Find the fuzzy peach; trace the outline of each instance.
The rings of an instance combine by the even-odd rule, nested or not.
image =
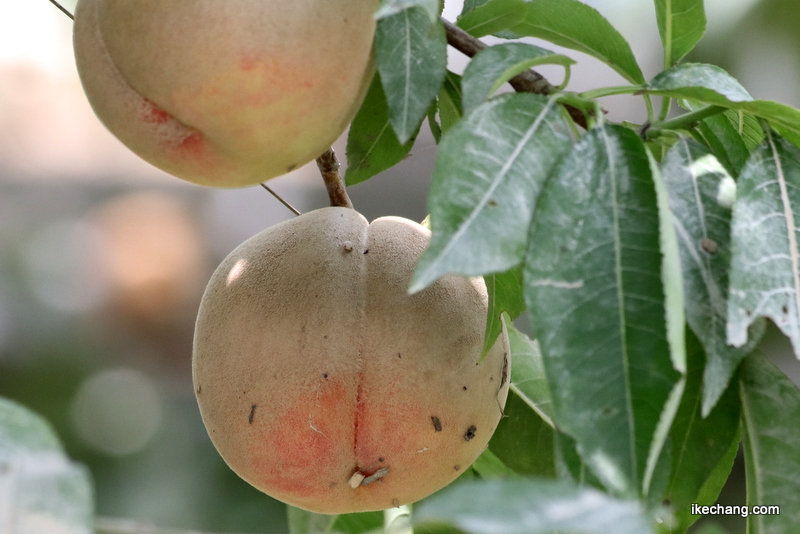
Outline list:
[[[194,0],[79,0],[75,13],[74,36],[75,57],[82,84],[95,113],[112,133],[143,159],[173,175],[198,184],[221,187],[239,187],[255,184],[285,173],[320,156],[344,130],[357,111],[373,72],[372,50],[375,28],[373,14],[378,0],[228,0],[221,2]]]
[[[240,245],[218,266],[203,297],[196,325],[192,372],[200,411],[213,443],[231,468],[252,485],[275,498],[304,509],[331,514],[384,509],[417,501],[453,481],[485,448],[502,415],[509,384],[509,346],[505,331],[484,360],[480,361],[487,310],[487,294],[482,280],[447,276],[422,291],[409,296],[407,288],[416,263],[429,242],[429,230],[407,219],[386,216],[369,223],[353,209],[324,208],[269,228]]]

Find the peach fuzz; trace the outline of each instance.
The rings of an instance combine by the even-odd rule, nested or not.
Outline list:
[[[200,411],[212,441],[230,467],[253,486],[278,499],[303,509],[330,514],[378,510],[415,502],[450,483],[482,453],[501,418],[509,387],[509,345],[505,331],[484,360],[480,361],[488,301],[483,279],[446,276],[421,292],[410,295],[406,291],[416,263],[429,242],[430,231],[406,218],[384,217],[369,223],[353,209],[325,207],[269,228],[241,244],[219,266],[206,289],[196,323],[193,359],[193,378]]]
[[[379,0],[308,0],[274,1],[228,0],[221,2],[200,0],[79,0],[75,11],[74,44],[77,67],[86,94],[97,116],[113,134],[143,159],[169,173],[191,182],[214,187],[241,187],[256,184],[285,173],[320,156],[345,129],[359,108],[374,70],[372,52],[375,29],[373,14]]]

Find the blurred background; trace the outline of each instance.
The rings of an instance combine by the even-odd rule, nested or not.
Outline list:
[[[213,269],[232,248],[261,229],[293,216],[260,187],[237,190],[210,190],[175,180],[138,159],[103,129],[84,98],[72,58],[71,21],[46,0],[0,0],[3,15],[0,19],[0,395],[20,401],[52,421],[71,456],[89,466],[95,479],[98,515],[136,519],[169,527],[235,532],[286,533],[285,507],[249,487],[229,470],[214,451],[200,419],[191,384],[191,348],[194,319],[202,292]],[[689,59],[716,63],[732,72],[756,98],[774,99],[800,108],[800,11],[795,0],[706,0],[709,23],[707,37]],[[422,221],[436,146],[425,125],[410,156],[394,168],[349,191],[357,209],[370,219],[384,215],[398,215]],[[651,1],[638,0],[585,1],[595,6],[628,38],[648,78],[661,70],[661,48]],[[313,163],[268,184],[302,212],[328,205],[325,189]],[[625,83],[613,70],[582,54],[564,51],[576,60],[569,89],[580,90]],[[796,381],[800,381],[800,368],[786,341],[772,329],[762,347]],[[642,121],[645,109],[635,97],[615,97],[605,100],[611,120]],[[720,501],[743,505],[743,467],[740,459]],[[735,534],[745,532],[742,518],[714,518]],[[445,17],[454,21],[461,9],[462,1],[446,0]],[[451,49],[450,69],[460,73],[467,61]],[[556,84],[563,78],[563,70],[547,67],[540,70]],[[344,163],[344,137],[334,146]],[[76,0],[64,0],[64,5],[72,12]]]

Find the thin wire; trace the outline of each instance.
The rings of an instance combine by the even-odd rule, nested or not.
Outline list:
[[[72,13],[71,13],[65,8],[55,0],[48,0],[72,20],[74,21],[74,17]]]
[[[270,193],[286,207],[296,215],[299,216],[302,214],[292,206],[277,194],[271,189],[263,183],[259,184],[266,190]]]

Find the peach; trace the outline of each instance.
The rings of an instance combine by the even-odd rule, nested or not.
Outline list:
[[[227,0],[223,2],[192,0],[79,0],[75,11],[74,44],[77,67],[85,92],[96,114],[112,133],[146,161],[180,178],[203,185],[222,187],[240,187],[255,184],[285,173],[320,156],[345,129],[359,107],[373,73],[372,48],[375,30],[373,14],[379,0]]]
[[[330,514],[379,510],[414,502],[450,483],[482,453],[502,416],[509,385],[509,345],[505,331],[484,360],[480,361],[487,310],[487,294],[482,279],[446,276],[421,292],[409,295],[407,289],[415,264],[430,241],[430,231],[411,221],[395,217],[380,218],[370,223],[354,210],[336,207],[317,210],[264,230],[235,249],[215,271],[202,300],[196,325],[193,359],[193,377],[200,410],[211,439],[229,466],[253,486],[280,500],[311,511]]]

